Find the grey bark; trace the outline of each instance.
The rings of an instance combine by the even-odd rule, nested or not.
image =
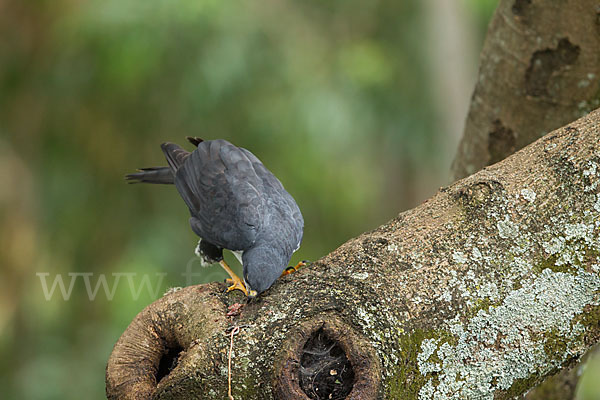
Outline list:
[[[241,332],[234,337],[233,392],[235,399],[306,398],[297,382],[304,344],[320,328],[346,353],[356,376],[350,399],[505,399],[520,395],[560,369],[574,364],[600,337],[600,110],[585,117],[553,132],[505,160],[439,191],[433,198],[375,230],[351,240],[326,257],[280,281],[255,301],[243,306],[239,314],[227,316],[229,306],[243,299],[236,294],[224,294],[222,284],[194,286],[170,293],[141,312],[116,344],[107,366],[107,394],[110,399],[154,399],[226,398],[227,386],[228,327],[241,326]],[[157,383],[157,370],[168,349],[182,350],[173,369]]]
[[[452,169],[454,179],[460,179],[502,159],[554,129],[558,128],[600,106],[600,4],[595,0],[501,0],[490,25],[481,55],[479,77],[471,102],[464,133]]]

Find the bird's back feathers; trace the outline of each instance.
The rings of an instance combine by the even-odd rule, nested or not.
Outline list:
[[[242,250],[252,245],[256,238],[256,234],[261,225],[264,204],[262,179],[257,175],[252,163],[240,149],[224,140],[214,140],[200,143],[197,149],[185,161],[176,173],[175,184],[180,194],[189,208],[192,216],[190,223],[195,233],[217,245],[232,250]]]

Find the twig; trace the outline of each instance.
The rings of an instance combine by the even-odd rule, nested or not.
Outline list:
[[[245,325],[235,325],[230,326],[227,328],[225,330],[226,335],[229,336],[232,330],[239,328],[240,330],[244,328],[248,328],[254,326],[252,325],[247,324]]]
[[[233,346],[233,341],[234,335],[235,335],[240,331],[240,327],[239,326],[235,326],[232,330],[230,336],[231,340],[230,342],[230,346],[228,358],[228,396],[229,400],[234,400],[233,395],[232,397],[231,382],[231,365]]]

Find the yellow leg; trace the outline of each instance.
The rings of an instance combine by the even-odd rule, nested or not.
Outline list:
[[[291,266],[286,268],[282,274],[281,276],[285,276],[295,272],[300,268],[305,266],[308,263],[305,261],[301,261],[295,266]]]
[[[242,291],[248,297],[248,292],[245,286],[243,281],[235,274],[224,260],[221,260],[219,263],[225,271],[229,274],[231,278],[226,280],[226,281],[232,285],[228,287],[227,292],[238,289]]]

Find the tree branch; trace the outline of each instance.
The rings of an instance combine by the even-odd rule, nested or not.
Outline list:
[[[242,326],[235,338],[232,374],[235,399],[303,398],[302,377],[312,364],[331,357],[354,374],[349,399],[394,398],[444,399],[449,398],[505,399],[521,394],[561,368],[571,365],[600,338],[600,111],[596,111],[538,141],[500,163],[439,191],[433,198],[375,230],[351,240],[326,257],[280,281],[254,301],[244,306],[238,315],[228,316],[228,307],[243,299],[237,294],[223,294],[224,286],[217,284],[189,287],[167,295],[141,311],[117,343],[107,365],[107,396],[111,399],[143,399],[225,398],[227,393],[227,355],[229,347],[228,327]],[[329,351],[313,351],[319,340],[331,347]]]

